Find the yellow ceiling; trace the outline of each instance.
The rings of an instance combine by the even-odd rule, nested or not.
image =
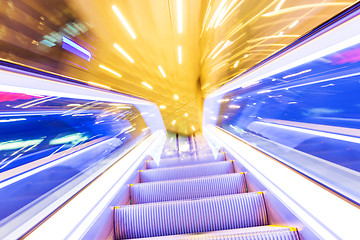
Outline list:
[[[167,130],[187,135],[201,130],[202,108],[203,97],[246,71],[250,68],[288,45],[355,2],[355,0],[189,0],[15,0],[0,1],[0,13],[9,18],[6,24],[0,26],[0,43],[5,46],[0,52],[1,58],[65,75],[106,88],[151,100],[159,106],[163,105],[167,108],[161,110]],[[89,49],[93,56],[90,62],[62,49],[60,40],[52,40],[51,47],[40,43],[46,38],[53,37],[58,33],[72,34],[67,32],[72,27],[79,27],[82,23],[85,30],[74,37],[76,42]],[[132,30],[135,37],[130,33],[114,11],[113,6],[117,8]],[[132,62],[115,48],[115,43],[131,57]],[[178,49],[181,45],[181,64],[178,58]],[[179,33],[178,28],[181,21],[183,32]],[[164,70],[165,78],[159,70],[159,65]],[[21,29],[17,27],[22,24],[26,27]],[[181,6],[181,14],[177,13]]]
[[[205,96],[226,83],[243,73],[247,70],[290,44],[317,26],[334,16],[341,11],[357,1],[353,0],[265,0],[258,1],[250,0],[230,0],[226,1],[218,0],[207,0],[204,6],[203,21],[201,33],[201,84]],[[224,9],[225,13],[220,17],[215,12],[220,8]],[[211,21],[219,18],[223,19],[217,27]]]
[[[163,104],[166,108],[161,110],[167,130],[187,135],[193,132],[192,125],[197,132],[201,128],[202,96],[199,83],[200,69],[200,59],[199,36],[201,23],[200,18],[201,0],[182,0],[182,33],[178,33],[177,0],[123,0],[119,1],[107,0],[73,0],[68,3],[91,28],[98,40],[96,55],[90,66],[92,73],[98,77],[93,81],[110,87],[116,90],[138,96],[144,97],[154,102],[159,106]],[[114,4],[126,20],[137,38],[134,39],[112,9]],[[115,42],[133,59],[134,63],[130,61],[113,46]],[[99,65],[103,65],[119,73],[121,78],[97,66]],[[181,46],[182,61],[179,65],[178,46]],[[158,67],[160,65],[166,76],[162,75]],[[146,87],[142,82],[148,83],[153,89]],[[178,100],[173,96],[178,95]]]
[[[120,91],[144,97],[159,105],[165,105],[167,109],[161,109],[167,130],[184,134],[192,134],[192,125],[196,131],[201,129],[201,117],[203,97],[278,51],[315,27],[333,16],[356,1],[322,0],[318,1],[308,0],[264,0],[260,1],[246,0],[181,0],[183,33],[178,34],[178,11],[177,0],[108,0],[104,1],[92,0],[71,0],[71,5],[89,25],[100,41],[93,65],[102,64],[121,74],[121,79],[101,69],[92,66],[92,72],[98,77],[96,81]],[[112,9],[113,4],[117,6],[136,36],[134,40]],[[115,42],[135,60],[133,64],[113,47]],[[178,46],[182,46],[182,64],[178,62]],[[166,75],[165,79],[159,70],[158,65],[162,67]],[[151,85],[152,90],[141,84],[144,81]],[[179,96],[178,100],[174,99],[175,93]]]

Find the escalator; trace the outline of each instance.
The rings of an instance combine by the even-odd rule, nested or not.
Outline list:
[[[262,192],[247,192],[246,173],[236,171],[232,160],[221,158],[216,160],[211,158],[178,157],[170,159],[161,159],[158,165],[154,160],[146,160],[146,169],[139,170],[139,183],[129,185],[130,197],[130,204],[114,207],[114,225],[116,239],[242,239],[293,239],[300,239],[296,228],[290,227],[269,225],[264,195]]]

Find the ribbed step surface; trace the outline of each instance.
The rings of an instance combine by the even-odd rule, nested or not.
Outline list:
[[[221,162],[216,162],[205,164],[177,167],[170,167],[166,168],[152,169],[144,170],[140,172],[140,182],[146,182],[161,181],[177,179],[181,179],[198,177],[205,176],[224,174],[230,173],[234,173],[233,163],[228,161],[219,161]]]
[[[157,239],[162,240],[224,240],[271,240],[299,240],[298,232],[297,232],[296,228],[267,226],[263,226],[261,227],[256,227],[237,229],[218,231],[199,234],[174,235],[170,236],[156,237],[146,238],[142,238],[142,240],[153,240]]]
[[[216,160],[212,158],[204,159],[198,159],[188,158],[180,159],[182,158],[178,158],[174,159],[170,159],[160,160],[159,165],[153,160],[149,160],[146,165],[147,169],[163,168],[170,167],[178,166],[193,165],[204,164],[209,163],[217,161]]]
[[[214,231],[238,228],[261,226],[267,224],[267,219],[263,195],[258,193],[245,193],[239,194],[229,195],[193,200],[176,201],[122,206],[115,208],[115,232],[117,239],[122,239],[152,237],[181,234]]]
[[[170,201],[177,200],[194,199],[206,197],[225,195],[242,193],[246,192],[245,175],[240,173],[233,173],[231,174],[226,174],[202,177],[198,178],[174,180],[135,184],[130,187],[131,204],[136,204],[154,202]]]

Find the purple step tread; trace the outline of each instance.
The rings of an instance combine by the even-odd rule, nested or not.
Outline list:
[[[264,200],[262,193],[243,193],[230,195],[212,197],[195,200],[188,200],[153,203],[121,206],[114,209],[115,235],[117,239],[122,239],[152,237],[181,234],[197,233],[230,229],[251,227],[267,225],[267,218]]]
[[[148,160],[146,163],[146,168],[149,169],[164,168],[169,167],[182,166],[191,165],[204,164],[214,162],[218,162],[214,159],[208,158],[203,159],[183,158],[175,158],[177,159],[161,160],[160,161],[158,165],[154,160]]]
[[[208,232],[200,234],[187,234],[166,236],[160,237],[142,238],[142,240],[153,240],[157,239],[162,240],[220,240],[280,240],[300,240],[298,233],[296,228],[289,227],[275,226],[268,225],[266,226],[255,227],[236,229],[226,230],[220,231]]]
[[[239,173],[232,173],[230,174],[226,174],[209,176],[189,179],[170,180],[168,181],[152,182],[136,184],[130,186],[131,204],[136,204],[153,202],[172,201],[176,200],[195,199],[206,197],[225,195],[242,193],[246,192],[245,174]]]
[[[234,168],[232,162],[224,161],[218,161],[220,162],[215,162],[204,164],[176,167],[161,168],[153,169],[149,169],[140,171],[140,182],[146,182],[163,181],[177,179],[182,179],[206,176],[223,174],[234,173]]]

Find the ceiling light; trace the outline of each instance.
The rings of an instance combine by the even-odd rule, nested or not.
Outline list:
[[[234,65],[234,69],[235,68],[238,66],[239,62],[240,61],[236,61]]]
[[[153,88],[151,85],[145,82],[142,82],[143,85],[152,90]]]
[[[193,126],[191,126],[192,130],[195,131],[195,127]]]
[[[215,52],[218,51],[218,48],[219,50],[224,43],[223,39],[222,41],[221,41],[216,45],[208,56],[208,58],[214,55]]]
[[[164,105],[160,105],[159,108],[162,109],[166,109],[166,106]]]
[[[181,46],[178,46],[178,59],[180,65],[182,62],[182,50]]]
[[[112,8],[115,13],[125,27],[129,33],[132,37],[133,39],[137,39],[136,38],[135,34],[129,25],[126,20],[120,12],[118,8],[116,7],[118,6],[113,5]]]
[[[213,27],[222,10],[225,4],[226,4],[226,0],[222,0],[222,1],[219,5],[214,14],[208,25],[208,26],[206,30],[210,29],[209,28],[209,27]]]
[[[245,53],[244,58],[246,58],[250,55],[246,54]]]
[[[99,65],[99,67],[115,75],[119,77],[121,77],[121,75],[113,70],[103,65]]]
[[[176,120],[173,120],[172,123],[172,125],[175,125],[176,124]]]
[[[293,28],[294,26],[298,24],[299,20],[297,20],[293,22],[289,27],[289,29]]]
[[[211,2],[210,1],[205,15],[205,16],[202,27],[202,32],[201,30],[200,39],[202,35],[207,21],[209,14],[211,10],[211,5],[210,7]]]
[[[184,116],[187,117],[188,117],[188,113],[185,113]]]
[[[134,61],[121,47],[117,44],[115,42],[113,46],[121,53],[132,63],[134,63]]]
[[[111,87],[101,84],[89,81],[87,83],[91,85],[104,88],[109,89],[111,89]]]
[[[226,16],[220,21],[219,25],[222,25],[233,12],[245,1],[241,1],[239,2],[236,0],[232,0],[234,1],[230,3],[227,7],[226,12]],[[238,2],[237,6],[233,7],[234,4],[236,3]],[[232,9],[231,10],[231,11],[228,10]]]
[[[166,77],[166,75],[164,71],[160,65],[159,64],[158,68],[161,73],[162,74],[165,79]]]
[[[212,58],[213,59],[215,59],[222,51],[233,43],[232,41],[228,40],[227,40],[221,48]]]
[[[281,7],[285,1],[286,0],[281,0],[277,6],[276,7],[274,11],[274,12],[279,11]]]
[[[226,16],[227,18],[227,15],[230,9],[233,9],[233,5],[237,2],[237,0],[233,0],[229,5],[225,7],[225,5],[222,9],[222,10],[219,15],[215,23],[214,28],[217,28],[220,24],[221,26],[222,21]]]
[[[90,52],[88,50],[76,43],[64,36],[63,35],[62,42],[63,40],[62,48],[84,59],[88,61],[90,61],[92,56]]]
[[[178,24],[178,33],[181,34],[182,32],[182,0],[177,0],[177,8]]]
[[[179,96],[176,94],[174,94],[174,99],[177,100],[179,99]]]

